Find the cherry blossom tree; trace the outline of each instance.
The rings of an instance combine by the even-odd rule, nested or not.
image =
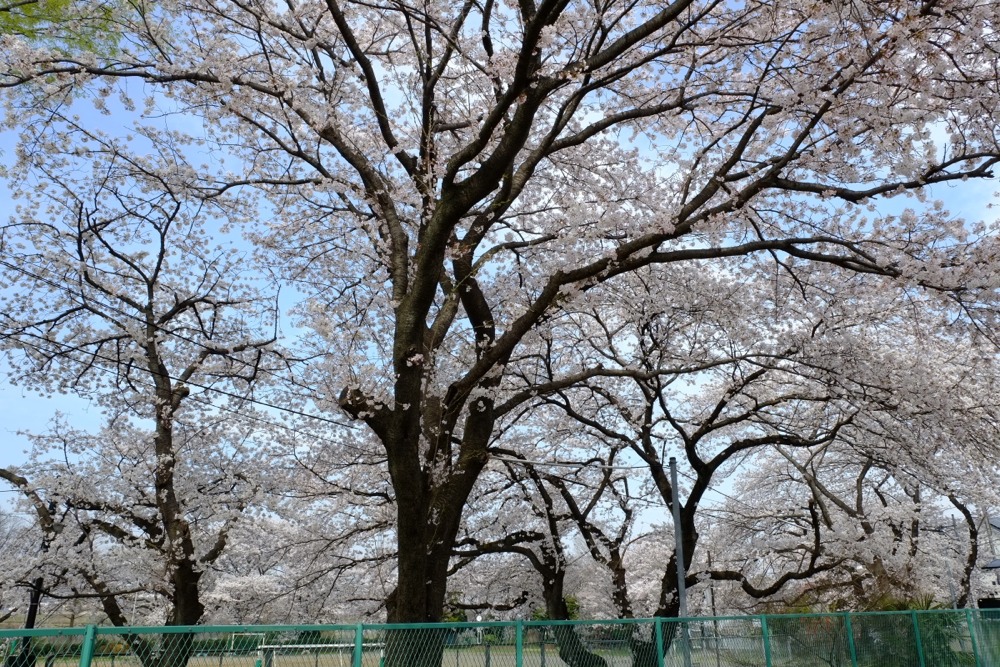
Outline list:
[[[393,589],[395,556],[394,509],[382,451],[375,440],[357,429],[328,429],[328,424],[313,424],[310,429],[279,430],[273,434],[267,465],[270,493],[260,501],[262,513],[238,527],[235,546],[218,564],[218,581],[212,592],[212,618],[241,623],[257,622],[310,623],[321,619],[326,622],[356,622],[359,618],[384,619],[386,599]]]
[[[273,302],[261,298],[247,277],[245,253],[209,238],[209,219],[219,223],[241,210],[238,201],[214,207],[191,195],[186,180],[188,169],[177,154],[131,151],[113,134],[82,130],[70,117],[28,131],[10,176],[22,189],[22,206],[0,229],[0,345],[8,355],[12,380],[26,388],[49,393],[72,393],[91,399],[106,423],[98,433],[87,433],[59,419],[48,434],[34,434],[32,456],[24,465],[0,468],[0,477],[21,492],[26,508],[34,513],[48,549],[25,564],[43,575],[49,596],[83,596],[98,600],[107,618],[116,625],[134,624],[129,603],[137,593],[153,598],[156,623],[194,625],[203,617],[202,579],[227,548],[229,531],[265,487],[254,461],[267,437],[258,431],[252,393],[273,335]],[[140,636],[129,637],[145,665],[157,660]],[[185,661],[184,644],[164,660]]]
[[[842,513],[860,529],[856,544],[862,548],[852,553],[834,540],[823,540],[828,551],[850,554],[850,560],[864,568],[851,579],[857,601],[874,607],[889,598],[916,599],[925,596],[943,598],[950,593],[949,603],[963,608],[968,603],[971,576],[978,559],[978,527],[967,506],[950,491],[947,501],[961,513],[966,530],[964,542],[956,524],[948,526],[940,504],[918,478],[898,480],[886,471],[879,469],[870,458],[855,462],[834,460],[825,466],[826,451],[821,450],[800,461],[793,457],[788,460],[809,490],[827,530],[836,531],[837,513]],[[927,577],[927,565],[921,568],[920,557],[936,556],[936,577]],[[844,484],[852,471],[854,480],[850,487]],[[936,590],[928,590],[928,584],[937,579]],[[831,479],[828,483],[820,478],[820,472]],[[956,537],[959,541],[958,558],[955,552]],[[946,561],[950,567],[941,567],[941,561]]]
[[[879,610],[895,604],[923,604],[930,599],[943,606],[967,606],[977,551],[977,529],[967,505],[953,495],[949,499],[907,474],[895,475],[877,462],[854,453],[827,447],[815,451],[791,452],[774,450],[760,457],[758,466],[747,470],[737,485],[737,495],[723,505],[721,514],[717,512],[707,541],[714,543],[716,570],[737,569],[753,580],[773,579],[777,573],[797,570],[817,534],[822,545],[821,559],[834,565],[816,577],[797,581],[779,592],[754,597],[726,595],[728,603],[741,610],[830,608],[854,610]],[[946,513],[957,509],[962,519],[951,521]]]
[[[0,561],[8,571],[12,571],[11,565],[20,561],[33,551],[32,547],[35,537],[30,530],[30,526],[14,513],[5,508],[0,510]],[[0,587],[0,624],[16,615],[25,614],[29,595],[14,581],[6,577]]]
[[[744,283],[724,271],[712,277],[675,269],[633,273],[601,302],[591,299],[586,310],[564,310],[556,335],[574,344],[539,355],[526,390],[599,363],[603,373],[537,396],[502,423],[505,446],[490,451],[509,458],[531,450],[533,458],[554,463],[538,475],[550,490],[566,500],[556,514],[570,523],[609,582],[606,606],[626,618],[635,613],[628,582],[659,580],[657,600],[645,613],[676,614],[676,565],[669,546],[663,550],[664,570],[634,572],[624,552],[644,538],[629,527],[653,499],[661,508],[672,508],[672,490],[665,461],[673,453],[680,459],[680,496],[687,585],[695,588],[710,579],[736,582],[743,595],[757,601],[819,585],[818,580],[844,580],[844,571],[862,564],[897,593],[918,579],[915,569],[901,561],[887,567],[871,549],[901,556],[914,548],[872,538],[857,547],[870,553],[863,557],[827,543],[836,538],[831,511],[838,514],[838,530],[872,536],[876,525],[863,506],[883,503],[876,488],[862,505],[851,510],[856,489],[874,469],[862,463],[837,471],[838,487],[815,483],[816,493],[792,501],[789,517],[770,520],[774,540],[756,539],[752,505],[743,508],[747,539],[732,556],[708,564],[699,534],[712,524],[708,547],[740,519],[740,496],[729,509],[733,516],[722,528],[713,525],[712,491],[730,474],[746,474],[748,498],[757,493],[764,516],[775,510],[781,476],[772,466],[750,475],[769,449],[788,457],[815,456],[835,446],[850,461],[879,462],[878,470],[905,471],[910,489],[928,488],[960,513],[968,547],[963,549],[959,601],[968,598],[968,577],[976,563],[976,525],[968,505],[990,506],[995,485],[988,449],[998,424],[992,344],[964,344],[939,324],[934,310],[915,311],[908,295],[847,289],[837,294],[811,294],[794,274],[762,284]],[[565,468],[600,471],[583,491],[569,492]],[[673,297],[669,311],[648,297],[647,283],[684,297]],[[568,529],[554,526],[546,539],[524,536],[542,551]],[[901,541],[905,516],[878,528]],[[605,499],[590,499],[592,489],[604,489]]]
[[[690,270],[637,272],[587,311],[567,312],[559,335],[576,343],[545,358],[544,370],[585,369],[599,359],[603,373],[536,398],[510,429],[509,438],[552,442],[542,459],[563,460],[579,457],[583,468],[595,463],[599,476],[592,480],[586,495],[570,488],[557,468],[541,473],[545,483],[565,502],[565,516],[579,532],[591,557],[603,566],[611,583],[613,607],[621,617],[634,617],[626,555],[629,545],[641,535],[633,531],[637,516],[650,513],[650,503],[669,513],[673,506],[673,488],[668,467],[669,456],[678,455],[682,474],[680,516],[686,563],[692,563],[699,537],[699,512],[706,493],[746,457],[767,446],[810,447],[831,440],[853,415],[851,407],[838,404],[828,385],[803,375],[804,363],[798,331],[789,332],[793,314],[782,317],[754,285],[744,285],[730,277],[704,278],[692,266]],[[677,562],[672,547],[664,555],[666,567],[653,575],[660,583],[657,602],[646,613],[677,615]],[[674,300],[669,311],[645,296],[653,284],[686,297]],[[556,378],[535,376],[531,384]]]
[[[114,93],[130,98],[141,81],[151,120],[172,112],[199,116],[204,140],[228,158],[223,168],[197,172],[197,186],[206,198],[253,190],[268,196],[263,223],[250,230],[282,276],[304,297],[295,314],[307,333],[298,344],[295,381],[314,392],[304,400],[364,423],[383,448],[395,511],[397,576],[387,609],[391,621],[437,621],[444,608],[450,562],[467,503],[490,457],[499,422],[536,398],[607,373],[599,364],[566,374],[523,365],[567,346],[557,325],[565,313],[607,300],[609,288],[646,266],[688,267],[706,277],[724,269],[755,285],[785,273],[811,296],[872,289],[908,299],[988,339],[994,337],[995,239],[986,228],[970,228],[923,198],[933,185],[990,177],[997,160],[997,34],[992,5],[974,0],[722,3],[712,0],[662,2],[572,1],[375,3],[334,0],[275,3],[165,0],[120,18],[121,46],[112,56],[73,57],[3,36],[2,85],[13,90],[11,123],[94,94],[99,104]],[[846,413],[803,436],[774,425],[775,437],[820,445],[846,424]],[[734,360],[736,391],[754,387],[759,378],[745,360]],[[647,296],[667,311],[686,296],[653,285]],[[432,646],[426,655],[388,655],[389,664],[434,664],[440,656]],[[914,208],[879,214],[880,202],[909,196]]]
[[[982,445],[995,437],[997,406],[991,397],[995,373],[990,360],[978,361],[978,354],[948,340],[938,349],[929,337],[879,355],[863,394],[851,401],[859,408],[854,419],[829,443],[796,452],[780,446],[754,460],[758,467],[746,466],[735,498],[728,502],[727,518],[712,529],[728,543],[742,546],[720,550],[735,567],[708,567],[706,574],[716,580],[740,581],[744,592],[759,600],[785,599],[787,605],[815,604],[854,608],[878,608],[892,600],[936,599],[943,604],[965,606],[969,601],[972,576],[978,560],[978,527],[975,508],[990,507],[995,501],[995,471],[983,454]],[[785,590],[758,582],[790,579]],[[801,577],[806,561],[815,572],[820,576]],[[759,583],[748,586],[748,575]],[[906,337],[898,330],[897,341]]]
[[[211,581],[205,592],[206,621],[213,624],[272,624],[355,623],[361,620],[376,622],[384,620],[384,600],[392,585],[393,555],[374,548],[372,539],[346,530],[344,535],[336,534],[338,516],[329,514],[330,506],[310,509],[293,520],[264,515],[239,522],[230,534],[230,547],[213,566]],[[376,542],[387,548],[394,546],[390,541]],[[353,515],[345,512],[344,523]],[[347,543],[357,551],[349,550]]]
[[[567,620],[572,619],[566,585],[570,548],[566,533],[576,526],[569,520],[571,511],[579,512],[578,503],[593,509],[607,488],[608,478],[592,487],[577,471],[569,471],[566,477],[540,472],[532,461],[520,461],[516,452],[502,452],[511,458],[504,459],[506,474],[495,489],[479,493],[470,508],[472,516],[465,527],[467,534],[457,541],[455,571],[460,571],[487,557],[505,556],[515,562],[507,567],[512,570],[525,569],[520,563],[526,563],[534,572],[536,581],[516,598],[509,594],[505,600],[483,603],[482,608],[507,609],[521,605],[532,599],[531,590],[541,588],[540,615],[544,619]],[[586,646],[572,625],[553,625],[551,630],[557,642],[559,658],[572,667],[607,667],[607,661]],[[491,511],[484,508],[483,504],[492,505]],[[481,522],[474,521],[477,514]],[[504,577],[508,585],[511,578]]]

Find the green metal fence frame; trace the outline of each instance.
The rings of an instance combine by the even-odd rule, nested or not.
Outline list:
[[[763,658],[762,667],[773,667],[775,660],[773,653],[771,628],[777,619],[829,619],[842,623],[846,636],[846,648],[851,667],[860,667],[857,642],[858,623],[872,618],[897,617],[910,620],[919,667],[937,667],[927,663],[921,626],[936,616],[964,622],[971,645],[971,655],[976,667],[994,667],[989,654],[1000,655],[1000,640],[994,641],[998,646],[984,646],[984,623],[997,623],[1000,638],[1000,618],[986,618],[977,610],[951,610],[769,615],[642,619],[615,619],[584,621],[503,621],[438,624],[430,623],[411,624],[251,625],[140,627],[89,626],[74,628],[0,630],[0,640],[31,638],[79,638],[79,667],[92,667],[96,648],[102,637],[119,636],[215,634],[329,632],[353,633],[351,667],[363,667],[362,658],[365,648],[364,631],[396,631],[442,629],[487,629],[512,628],[514,632],[515,667],[524,667],[525,630],[565,625],[579,626],[652,625],[651,639],[656,651],[656,667],[665,667],[664,625],[669,624],[701,624],[734,621],[748,622],[759,629]],[[675,631],[672,636],[678,641],[691,641],[688,634]]]

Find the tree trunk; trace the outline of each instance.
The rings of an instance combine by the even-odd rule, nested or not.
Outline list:
[[[155,641],[153,635],[126,634],[122,636],[123,641],[128,645],[131,652],[140,662],[143,667],[186,667],[193,653],[194,633],[190,632],[168,633],[160,635],[159,642]]]
[[[557,642],[559,658],[569,667],[609,667],[605,659],[588,648],[578,633],[578,625],[559,625],[550,626]],[[564,595],[564,584],[565,570],[554,568],[544,575],[544,593],[546,605],[546,612],[549,618],[555,620],[569,620],[570,614]]]
[[[9,656],[5,662],[6,667],[34,667],[37,659],[32,643],[32,637],[24,636],[21,642],[17,653]],[[43,579],[39,577],[33,580],[24,628],[31,629],[35,627],[42,591]]]
[[[429,530],[420,512],[400,501],[397,505],[399,550],[398,561],[398,585],[387,602],[389,623],[423,623],[439,621],[445,599],[443,575],[439,573],[433,548],[428,539]],[[437,629],[389,629],[386,634],[385,667],[440,667],[444,648],[444,633]]]
[[[186,632],[177,634],[162,634],[160,650],[155,664],[148,667],[186,667],[193,652],[194,633]]]
[[[440,629],[391,629],[387,631],[385,639],[385,667],[441,667],[444,647],[445,633]]]
[[[648,626],[642,625],[632,625],[629,645],[632,658],[632,667],[658,667],[661,663],[657,658],[657,647],[655,635],[655,627],[652,628],[652,637],[648,638],[638,636],[640,629]],[[662,640],[662,651],[664,655],[668,653],[676,636],[679,624],[675,622],[666,622],[661,624]]]
[[[462,474],[453,472],[436,487],[432,487],[420,465],[414,464],[409,475],[403,474],[390,462],[397,497],[398,573],[397,587],[387,601],[387,617],[390,624],[435,623],[440,621],[445,606],[448,565],[471,484],[461,484]],[[442,661],[445,633],[438,629],[390,629],[386,636],[385,667],[439,667]],[[474,471],[464,471],[473,480],[481,466]]]
[[[572,625],[553,625],[552,630],[557,642],[559,658],[569,667],[608,667],[607,661],[602,657],[589,649],[580,637],[577,631],[578,626]]]

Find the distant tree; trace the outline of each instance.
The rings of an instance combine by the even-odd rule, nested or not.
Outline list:
[[[13,381],[29,389],[52,393],[73,393],[90,399],[103,411],[104,428],[89,434],[58,420],[49,434],[35,434],[32,456],[25,465],[0,468],[0,477],[18,489],[50,543],[43,564],[49,594],[93,596],[114,625],[129,625],[129,596],[145,592],[157,599],[161,623],[186,625],[198,623],[203,616],[202,579],[227,548],[229,532],[260,489],[259,446],[266,436],[256,433],[252,394],[272,337],[273,311],[248,277],[245,253],[210,238],[208,215],[237,212],[236,202],[215,209],[192,195],[184,166],[172,155],[152,152],[140,155],[123,148],[114,136],[74,130],[70,122],[65,135],[48,125],[31,135],[41,151],[23,152],[11,176],[20,181],[26,203],[0,230],[0,348],[7,352]],[[144,663],[155,655],[136,649]],[[182,646],[173,657],[184,660]]]
[[[951,491],[938,491],[907,471],[894,472],[870,457],[830,446],[811,451],[793,452],[777,450],[757,458],[756,465],[741,474],[734,499],[724,504],[724,512],[716,513],[708,541],[715,554],[715,570],[735,569],[754,579],[796,569],[815,539],[822,545],[821,559],[835,565],[818,577],[798,581],[783,590],[748,601],[740,608],[783,610],[799,608],[823,609],[884,610],[896,604],[926,605],[929,599],[945,607],[969,605],[972,575],[978,558],[978,526],[968,506]],[[947,513],[957,511],[962,518],[952,522]]]
[[[677,570],[671,532],[657,559],[629,559],[628,552],[650,529],[634,530],[637,515],[656,516],[653,506],[669,517],[673,500],[667,459],[674,454],[679,461],[681,513],[687,587],[705,586],[708,580],[736,582],[746,607],[838,580],[843,586],[845,573],[858,566],[900,592],[903,580],[920,579],[905,569],[904,554],[917,547],[902,544],[909,518],[897,499],[898,520],[878,519],[878,532],[899,533],[896,546],[875,538],[872,516],[883,513],[878,489],[869,489],[866,476],[902,471],[912,493],[924,485],[961,514],[962,550],[955,567],[957,598],[965,601],[976,556],[976,529],[968,504],[991,506],[996,484],[990,460],[982,455],[997,429],[1000,405],[993,397],[998,376],[990,342],[960,343],[951,332],[936,329],[933,311],[915,312],[908,297],[860,290],[822,297],[803,291],[792,276],[757,285],[726,274],[708,276],[677,269],[635,273],[588,309],[566,310],[555,334],[576,345],[545,350],[523,392],[599,363],[603,373],[537,396],[503,422],[505,446],[490,450],[509,459],[529,450],[544,488],[523,494],[533,508],[551,493],[560,497],[559,522],[543,536],[506,532],[507,542],[518,536],[538,557],[568,534],[578,535],[609,584],[605,607],[627,618],[635,613],[630,584],[644,581],[643,601],[650,601],[649,582],[656,580],[658,591],[644,613],[677,613]],[[842,453],[816,472],[823,478],[832,473],[836,487],[814,480],[815,493],[797,499],[789,510],[780,501],[778,468],[754,469],[773,455],[814,457],[830,450]],[[746,475],[747,483],[728,507],[726,523],[715,521],[718,487],[731,475]],[[653,284],[678,296],[669,311],[647,296]],[[833,548],[843,531],[873,537],[850,548]],[[753,508],[775,518],[765,524],[773,540],[764,538]],[[878,543],[897,560],[890,567],[880,563]],[[858,483],[867,488],[867,501],[855,500]],[[884,495],[906,494],[897,480]],[[760,505],[741,507],[743,493]],[[705,548],[716,554],[714,566],[706,562]],[[878,594],[854,591],[857,600]],[[485,522],[486,533],[504,528]],[[511,472],[511,489],[522,476]],[[707,546],[701,537],[712,526]]]
[[[362,438],[352,439],[349,431],[336,440],[323,440],[331,434],[315,422],[312,429],[271,429],[271,442],[265,467],[270,493],[258,501],[259,514],[242,521],[230,537],[232,547],[215,566],[217,573],[207,604],[212,622],[269,623],[356,622],[359,618],[384,619],[386,596],[393,587],[395,544],[392,538],[393,511],[380,450]],[[316,441],[331,445],[317,448]]]
[[[8,509],[0,507],[0,564],[7,572],[11,572],[13,564],[24,561],[35,549],[36,536],[32,532],[29,525]],[[28,600],[28,591],[20,585],[24,584],[10,577],[5,577],[0,583],[0,624],[17,615],[24,615]]]

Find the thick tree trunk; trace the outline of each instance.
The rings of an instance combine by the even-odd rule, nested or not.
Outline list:
[[[392,629],[387,631],[385,639],[385,667],[440,667],[442,663],[445,633],[440,630],[433,629]]]
[[[577,631],[578,626],[572,625],[553,625],[552,630],[557,642],[559,658],[569,667],[608,667],[607,661],[599,655],[591,651],[582,640]]]
[[[478,408],[466,418],[461,439],[456,452],[451,434],[455,429],[453,417],[444,418],[431,409],[425,420],[437,424],[433,430],[422,424],[421,413],[415,410],[399,410],[368,420],[385,447],[396,504],[398,552],[397,559],[398,577],[396,590],[387,602],[389,623],[418,623],[441,621],[445,606],[448,568],[466,504],[477,479],[488,459],[487,446],[494,422],[491,401],[478,399]],[[462,401],[456,398],[453,412],[460,412]],[[423,402],[424,397],[416,393],[413,403]],[[349,396],[345,407],[350,411],[352,407]]]
[[[194,633],[186,632],[177,634],[163,634],[161,640],[161,645],[158,657],[153,667],[186,667],[193,653]]]
[[[580,636],[576,625],[552,625],[551,629],[557,643],[559,658],[569,667],[608,667],[608,663],[604,658],[590,650]],[[542,575],[545,581],[543,593],[545,599],[547,616],[553,620],[570,620],[569,609],[564,596],[564,587],[565,569],[553,569]]]
[[[419,509],[400,502],[397,506],[399,546],[398,567],[398,585],[388,601],[388,620],[392,624],[437,622],[440,618],[440,611],[444,605],[443,582],[436,585],[435,558],[427,537],[427,526]],[[385,667],[440,667],[444,648],[444,633],[434,629],[391,629],[386,634]]]
[[[129,647],[132,654],[138,659],[143,667],[186,667],[193,653],[194,633],[188,632],[180,633],[166,633],[160,636],[159,643],[150,635],[125,634],[122,639]]]
[[[194,539],[176,490],[175,469],[177,457],[173,431],[174,417],[190,390],[184,385],[171,380],[155,342],[155,327],[150,323],[147,332],[148,339],[147,356],[150,372],[153,376],[160,405],[156,414],[156,434],[154,440],[154,450],[157,456],[157,465],[154,471],[154,485],[160,518],[167,540],[173,597],[173,607],[166,622],[167,626],[190,626],[199,623],[204,613],[204,607],[200,600],[199,584],[202,573],[197,569]],[[143,661],[143,667],[186,667],[193,652],[193,633],[163,634],[158,650],[150,650]]]
[[[460,456],[445,478],[434,481],[420,465],[415,446],[410,449],[386,447],[390,453],[390,470],[396,495],[398,550],[397,564],[398,576],[397,587],[387,601],[387,619],[391,624],[432,623],[441,621],[446,599],[448,567],[467,498],[485,461],[485,444],[480,457]],[[445,634],[437,629],[393,629],[386,636],[385,667],[439,667],[443,652]]]
[[[437,513],[425,509],[429,504],[425,498],[415,495],[397,499],[398,571],[398,585],[387,603],[388,619],[389,623],[424,623],[440,621],[445,603],[448,564],[451,556],[451,550],[459,523],[441,512]],[[441,525],[446,521],[451,525]]]
[[[185,560],[177,565],[173,578],[175,597],[175,602],[171,618],[167,622],[167,626],[192,626],[198,624],[204,614],[204,606],[200,600],[199,585],[201,574],[195,568],[195,563],[191,560]],[[155,664],[148,667],[186,667],[193,653],[194,633],[163,634],[158,659]]]
[[[426,514],[419,505],[397,502],[399,556],[398,554],[398,585],[387,602],[389,622],[393,624],[439,622],[445,599],[445,575],[439,572],[438,557],[430,542]],[[444,633],[434,629],[391,629],[386,634],[385,667],[440,667],[444,646]]]

